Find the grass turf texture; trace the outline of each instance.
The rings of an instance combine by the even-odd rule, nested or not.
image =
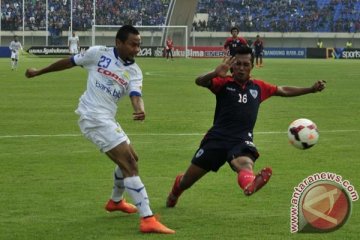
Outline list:
[[[176,208],[165,209],[165,200],[176,175],[186,169],[203,135],[212,124],[215,99],[209,91],[194,84],[195,77],[214,68],[222,60],[218,59],[177,59],[171,63],[161,59],[137,58],[144,74],[144,96],[147,118],[143,124],[131,120],[132,112],[129,100],[125,98],[120,102],[117,119],[128,134],[140,158],[140,175],[147,189],[153,211],[161,215],[164,223],[178,232],[174,235],[140,234],[138,215],[127,215],[119,213],[107,214],[103,208],[109,197],[112,187],[113,163],[97,151],[96,147],[81,136],[77,124],[77,117],[73,112],[86,85],[86,71],[78,67],[66,71],[44,75],[34,79],[25,79],[24,74],[26,67],[42,67],[56,60],[44,58],[30,58],[22,56],[18,71],[11,72],[9,59],[0,59],[0,100],[1,104],[0,123],[0,239],[210,239],[358,239],[358,228],[360,224],[360,211],[359,202],[353,202],[352,216],[340,230],[325,234],[290,234],[290,201],[294,188],[306,177],[318,172],[334,172],[347,179],[360,191],[359,168],[360,114],[358,61],[265,59],[265,68],[253,69],[253,76],[280,85],[310,86],[317,79],[327,79],[327,88],[324,92],[295,98],[273,97],[262,104],[255,130],[255,142],[261,154],[255,167],[256,172],[264,166],[272,166],[274,174],[269,184],[259,192],[246,198],[236,183],[236,176],[226,164],[217,174],[211,173],[183,194]],[[318,144],[309,150],[301,151],[289,145],[286,130],[291,121],[301,117],[312,119],[318,126],[321,135]]]

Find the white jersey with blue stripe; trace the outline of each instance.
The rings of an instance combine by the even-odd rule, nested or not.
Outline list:
[[[119,57],[117,51],[114,47],[94,46],[83,52],[72,57],[73,64],[82,66],[88,71],[87,88],[83,95],[80,98],[78,107],[75,112],[83,117],[98,118],[114,118],[117,110],[117,103],[124,95],[134,95],[141,96],[141,93],[143,77],[142,72],[138,65],[134,62],[129,61],[125,62]]]

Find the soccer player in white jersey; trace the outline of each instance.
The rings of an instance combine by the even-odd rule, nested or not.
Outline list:
[[[80,47],[79,42],[79,38],[80,37],[76,36],[75,32],[73,32],[71,37],[69,37],[68,41],[68,45],[70,54],[74,55],[79,53],[79,49]]]
[[[18,40],[17,36],[14,36],[14,40],[12,41],[11,42],[9,47],[11,51],[11,68],[12,70],[16,69],[18,65],[19,55],[19,51],[22,50],[23,50],[21,43]]]
[[[157,220],[150,209],[148,196],[145,188],[138,174],[138,157],[133,148],[128,137],[119,124],[115,119],[117,108],[117,103],[122,96],[129,95],[134,111],[133,120],[145,120],[145,114],[144,105],[142,97],[142,83],[143,77],[142,72],[135,62],[134,58],[140,50],[141,39],[138,30],[132,26],[126,25],[118,30],[116,37],[116,47],[93,46],[85,52],[68,58],[62,59],[42,69],[28,68],[25,74],[28,78],[51,72],[64,70],[80,65],[88,71],[87,88],[81,97],[78,107],[75,112],[79,115],[79,125],[84,136],[90,140],[116,164],[114,176],[114,185],[111,197],[105,207],[107,211],[120,211],[128,213],[134,213],[138,211],[140,215],[140,231],[144,233],[163,233],[170,234],[176,232],[166,227]],[[129,194],[136,206],[127,203],[123,197],[124,190]]]

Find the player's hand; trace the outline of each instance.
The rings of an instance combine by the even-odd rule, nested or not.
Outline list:
[[[320,80],[316,82],[315,82],[313,86],[312,85],[313,92],[316,92],[324,90],[326,87],[326,81],[324,80]]]
[[[25,75],[27,78],[31,78],[37,76],[38,74],[38,70],[37,70],[34,68],[30,68],[26,70]]]
[[[133,113],[133,120],[140,121],[146,120],[145,119],[145,112],[139,112],[137,113]]]
[[[227,73],[235,61],[235,58],[233,57],[224,57],[223,62],[221,64],[216,67],[215,71],[216,75],[222,77],[226,77]]]

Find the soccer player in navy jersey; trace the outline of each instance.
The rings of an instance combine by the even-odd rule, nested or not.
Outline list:
[[[255,57],[256,67],[263,67],[263,57],[264,43],[261,39],[259,35],[258,36],[257,34],[256,39],[253,44],[255,52]]]
[[[176,177],[171,191],[168,196],[166,204],[167,207],[174,207],[183,191],[189,188],[202,177],[210,171],[216,171],[227,162],[230,166],[237,174],[237,181],[246,196],[249,196],[262,188],[269,180],[272,174],[272,169],[269,167],[264,168],[255,176],[253,172],[254,164],[259,155],[256,147],[253,142],[253,131],[257,117],[259,106],[263,101],[272,96],[292,97],[321,91],[326,87],[324,79],[317,81],[310,87],[277,86],[264,81],[251,78],[250,74],[254,64],[254,56],[251,48],[247,46],[236,49],[235,57],[228,57],[224,58],[223,62],[212,71],[196,78],[196,84],[200,86],[208,88],[216,97],[216,105],[213,125],[204,137],[192,160],[190,165],[184,174],[180,174]],[[227,75],[227,71],[232,70],[232,75]]]
[[[239,37],[238,36],[239,32],[239,28],[235,27],[234,27],[230,30],[232,37],[227,38],[224,45],[224,52],[226,52],[225,56],[226,55],[228,55],[227,52],[228,51],[231,56],[234,56],[235,54],[235,49],[241,46],[247,46],[248,44],[245,38]]]

